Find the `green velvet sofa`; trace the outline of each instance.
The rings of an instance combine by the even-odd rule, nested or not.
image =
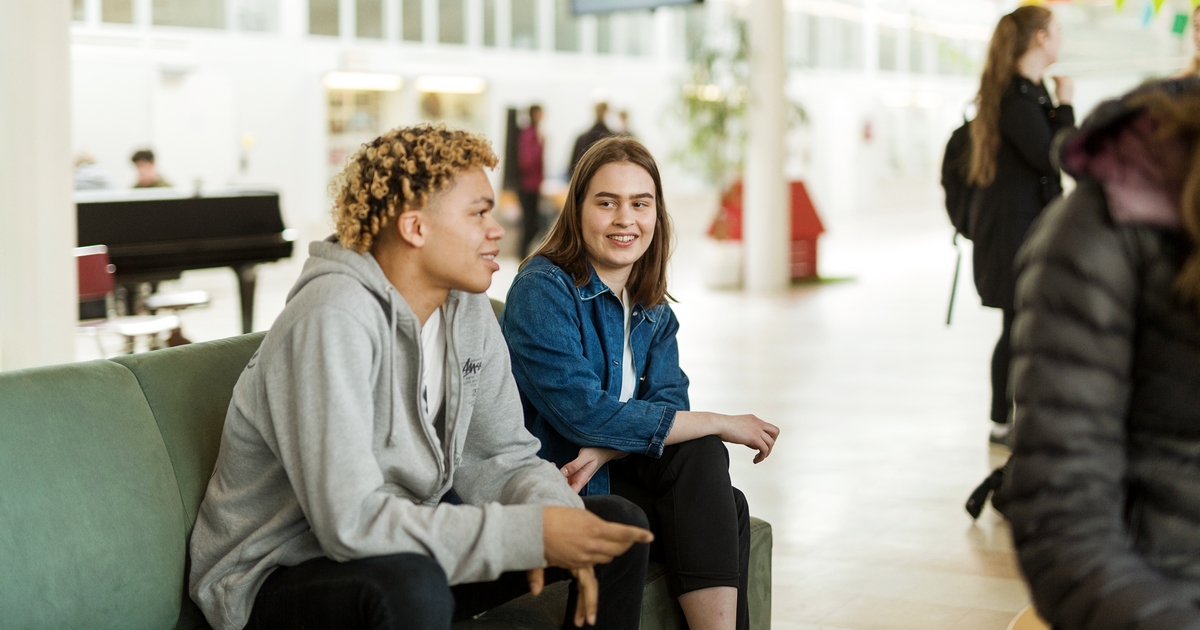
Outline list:
[[[99,361],[0,373],[0,627],[26,629],[188,630],[207,627],[202,615],[186,594],[187,541],[217,455],[224,418],[236,379],[263,338],[258,334]],[[523,597],[473,620],[456,625],[455,630],[554,628],[561,620],[566,587],[560,582],[538,598]],[[771,526],[756,519],[753,525],[751,593],[752,627],[770,628]],[[645,593],[642,628],[685,628],[678,606],[668,594],[661,566],[652,565]]]

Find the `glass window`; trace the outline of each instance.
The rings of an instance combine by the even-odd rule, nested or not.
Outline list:
[[[579,21],[572,11],[571,0],[557,0],[555,7],[555,49],[559,51],[580,51],[579,32],[580,28]]]
[[[898,70],[898,61],[897,57],[899,38],[898,30],[893,28],[884,26],[879,26],[879,53],[878,66],[881,71],[894,71]]]
[[[937,70],[938,74],[972,76],[981,70],[976,53],[977,47],[964,40],[952,39],[937,37],[935,41],[937,46]]]
[[[496,46],[496,0],[483,0],[483,46],[492,47]]]
[[[309,14],[309,33],[315,35],[322,35],[337,36],[339,32],[339,21],[338,0],[308,0]]]
[[[103,22],[110,23],[133,24],[133,0],[103,0],[101,7],[101,18]]]
[[[696,60],[705,44],[706,26],[706,15],[703,4],[699,5],[689,5],[683,9],[684,21],[685,56],[690,61]],[[789,40],[785,36],[785,41]]]
[[[84,0],[72,0],[72,19],[75,21],[86,21],[86,12]]]
[[[168,26],[210,28],[224,28],[225,0],[152,0],[151,22],[157,26]]]
[[[278,30],[278,0],[240,0],[237,5],[236,21],[238,29],[244,31],[273,32]]]
[[[423,40],[423,4],[422,0],[402,0],[402,40],[409,41],[419,42]]]
[[[465,44],[465,21],[464,0],[439,0],[438,7],[439,33],[438,42],[448,44]]]
[[[511,0],[511,26],[512,32],[511,39],[513,48],[524,49],[537,49],[537,26],[536,22],[537,6],[536,0]]]
[[[910,37],[910,56],[909,71],[912,73],[922,73],[926,72],[926,45],[927,41],[931,36],[927,33],[923,32],[913,31]]]
[[[602,54],[608,54],[612,52],[612,33],[611,18],[610,14],[600,14],[596,16],[596,52]]]
[[[355,4],[356,36],[360,38],[380,39],[384,37],[383,18],[383,0],[356,0]]]
[[[804,19],[805,25],[805,52],[806,66],[814,68],[818,67],[822,64],[821,45],[821,24],[824,18],[817,16],[805,14]]]
[[[839,60],[838,66],[847,69],[860,69],[863,64],[863,28],[861,23],[854,20],[838,19],[840,33],[839,52],[838,56]]]
[[[634,56],[646,56],[652,52],[653,40],[653,28],[652,13],[648,11],[638,11],[621,15],[614,33],[619,42],[615,47],[618,53]]]

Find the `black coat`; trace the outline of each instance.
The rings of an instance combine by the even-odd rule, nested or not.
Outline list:
[[[1014,77],[1001,99],[999,124],[1002,141],[997,155],[995,178],[992,184],[977,191],[973,200],[971,234],[974,245],[974,274],[976,286],[984,306],[1012,309],[1015,281],[1014,261],[1030,227],[1048,203],[1062,192],[1059,170],[1051,159],[1051,144],[1058,131],[1074,126],[1074,110],[1069,104],[1055,108],[1044,86],[1019,75]]]
[[[591,146],[603,139],[613,135],[612,131],[605,125],[603,121],[598,121],[594,126],[579,136],[574,144],[570,166],[569,175],[574,173],[575,168],[578,162],[583,155]]]
[[[1015,440],[1005,511],[1011,522],[1020,564],[1039,612],[1058,630],[1099,629],[1175,630],[1200,627],[1200,315],[1173,292],[1173,281],[1193,246],[1182,231],[1113,223],[1101,183],[1085,178],[1068,198],[1053,205],[1033,231],[1019,258],[1012,376],[1016,402]]]

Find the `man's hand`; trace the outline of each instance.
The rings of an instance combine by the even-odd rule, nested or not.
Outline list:
[[[574,619],[575,626],[595,625],[598,607],[598,585],[593,568],[596,564],[606,564],[627,551],[634,543],[650,543],[655,537],[646,529],[604,521],[585,509],[550,506],[543,509],[543,535],[546,561],[549,565],[568,569],[575,578],[578,596]],[[528,571],[527,578],[532,595],[540,594],[544,586],[544,570],[539,568]]]
[[[606,564],[627,551],[634,543],[651,543],[655,537],[649,530],[605,521],[585,509],[549,506],[543,510],[543,524],[545,557],[549,565],[573,570],[592,567],[598,564]]]
[[[574,621],[576,627],[581,627],[586,623],[590,625],[595,625],[598,608],[598,582],[595,577],[593,569],[591,567],[571,570],[577,586],[577,600]],[[527,577],[531,594],[536,597],[541,593],[544,587],[544,569],[538,568],[527,571]]]
[[[721,415],[720,429],[717,435],[725,442],[740,444],[759,451],[753,460],[756,465],[766,459],[770,454],[780,431],[778,427],[762,420],[751,414],[733,416]]]
[[[578,457],[561,469],[562,474],[566,477],[569,485],[575,492],[579,492],[599,469],[611,460],[623,457],[627,454],[611,449],[592,447],[585,447],[580,449]]]
[[[583,627],[585,623],[591,626],[596,625],[598,606],[598,583],[592,567],[571,570],[577,586],[577,602],[574,614],[574,626]]]

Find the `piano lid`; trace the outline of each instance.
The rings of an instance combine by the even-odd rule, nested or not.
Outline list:
[[[231,190],[195,196],[176,189],[146,189],[114,191],[83,191],[76,193],[78,246],[102,244],[111,247],[132,244],[221,239],[263,235],[281,235],[284,231],[278,192],[262,190]]]

